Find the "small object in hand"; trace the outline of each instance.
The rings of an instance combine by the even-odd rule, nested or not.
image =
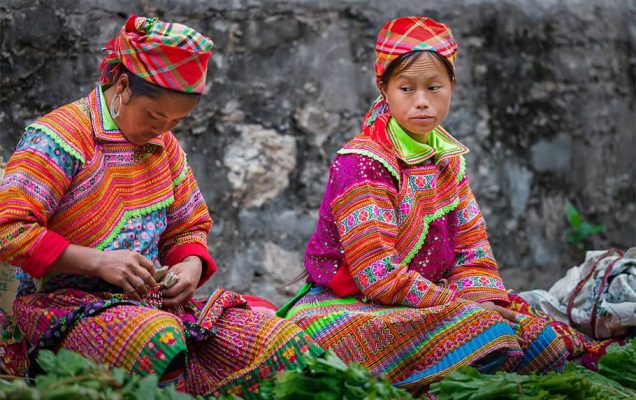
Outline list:
[[[168,266],[166,265],[162,266],[157,262],[155,262],[155,271],[154,278],[156,282],[160,282],[166,275],[168,272]]]
[[[178,282],[179,278],[178,274],[172,272],[168,272],[165,276],[165,278],[159,283],[162,285],[166,288],[170,288],[171,287]]]
[[[168,271],[168,266],[166,265],[162,266],[158,261],[155,261],[155,276],[154,274],[155,281],[165,288],[169,288],[176,284],[179,279],[179,275],[175,273]]]

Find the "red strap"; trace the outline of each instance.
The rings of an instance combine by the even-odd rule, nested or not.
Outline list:
[[[596,336],[595,327],[596,325],[597,311],[600,304],[600,297],[603,291],[612,272],[613,268],[616,263],[621,258],[617,258],[610,263],[604,275],[594,300],[591,317],[591,325],[595,338]]]
[[[597,268],[600,261],[609,256],[614,255],[623,256],[624,252],[619,249],[613,248],[598,256],[589,272],[576,286],[569,299],[567,307],[567,314],[570,326],[574,327],[575,325],[572,316],[572,311],[575,299],[582,288],[593,275]],[[593,334],[594,332],[594,327],[596,319],[597,309],[600,297],[610,275],[614,265],[618,259],[612,262],[608,267],[604,275],[595,297],[592,307],[592,314],[591,323]]]

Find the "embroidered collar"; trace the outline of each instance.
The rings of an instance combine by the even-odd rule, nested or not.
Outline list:
[[[102,88],[102,85],[98,85],[88,96],[89,107],[91,115],[91,119],[93,130],[97,139],[108,142],[124,143],[129,142],[122,133],[108,110]],[[149,141],[148,144],[164,147],[162,135]]]
[[[466,147],[454,138],[440,126],[429,133],[428,139],[428,143],[421,143],[412,138],[397,122],[392,116],[387,125],[387,129],[390,137],[395,147],[397,156],[402,160],[409,165],[413,165],[418,164],[434,156],[437,161],[453,155],[465,154],[469,151]]]

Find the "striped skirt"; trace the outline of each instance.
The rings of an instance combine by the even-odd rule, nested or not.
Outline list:
[[[75,351],[97,362],[122,368],[129,372],[143,375],[152,374],[171,379],[190,394],[203,396],[227,394],[236,394],[246,399],[258,399],[259,383],[279,371],[303,366],[302,354],[322,355],[323,350],[297,326],[289,321],[251,310],[242,296],[219,288],[206,299],[193,300],[184,307],[167,311],[158,309],[149,304],[127,299],[122,294],[90,293],[72,289],[65,289],[50,293],[40,293],[18,297],[14,303],[14,313],[17,324],[32,348],[32,360],[38,349],[67,349]]]
[[[498,370],[517,371],[523,373],[548,371],[562,367],[567,353],[562,342],[544,320],[519,314],[519,321],[514,324],[503,319],[496,313],[478,307],[475,303],[457,300],[445,305],[419,309],[362,302],[355,297],[339,298],[328,288],[305,286],[305,294],[297,297],[292,305],[283,309],[281,314],[297,324],[325,349],[332,349],[343,361],[360,363],[376,373],[384,375],[396,385],[417,394],[425,390],[429,384],[462,365],[474,365],[485,373]]]

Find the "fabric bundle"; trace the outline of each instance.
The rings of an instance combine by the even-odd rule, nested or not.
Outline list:
[[[562,322],[567,323],[593,338],[602,339],[621,337],[636,332],[636,248],[631,248],[624,253],[618,250],[602,251],[588,251],[584,262],[579,266],[572,268],[548,290],[535,290],[519,293],[522,297],[537,309]]]

